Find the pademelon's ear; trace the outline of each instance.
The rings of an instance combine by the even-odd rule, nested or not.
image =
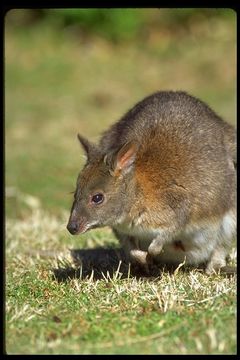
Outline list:
[[[97,146],[89,141],[89,140],[83,137],[82,135],[78,134],[77,136],[79,141],[83,148],[88,159],[94,155],[97,151]]]
[[[135,161],[138,148],[137,144],[133,141],[131,141],[122,146],[115,155],[113,166],[113,170],[114,174],[118,174],[123,171],[128,172],[131,168]]]

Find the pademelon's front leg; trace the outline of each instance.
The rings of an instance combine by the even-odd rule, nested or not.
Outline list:
[[[162,237],[160,237],[160,236],[153,239],[147,251],[141,250],[140,247],[139,240],[136,238],[131,238],[132,242],[131,240],[132,247],[130,251],[130,254],[133,261],[138,264],[139,264],[148,274],[150,270],[149,267],[150,266],[154,263],[154,259],[161,253],[163,246],[165,242]]]
[[[148,266],[154,263],[159,255],[160,255],[163,249],[163,245],[165,244],[165,239],[160,236],[156,236],[158,237],[154,238],[148,248],[147,252],[146,261],[148,265]]]
[[[163,238],[160,235],[153,239],[153,240],[149,246],[147,251],[149,262],[150,258],[154,258],[158,256],[161,252],[164,244],[165,242]]]
[[[139,241],[136,237],[128,235],[125,234],[118,230],[114,228],[113,229],[114,233],[119,240],[123,247],[124,252],[127,258],[127,260],[134,264],[140,265],[140,267],[144,269],[149,274],[149,270],[146,258],[147,258],[147,251],[140,250]]]
[[[140,250],[139,241],[136,237],[130,236],[129,236],[128,240],[129,244],[128,245],[128,249],[130,256],[130,261],[138,265],[147,273],[149,273],[149,268],[147,260],[147,251]]]
[[[190,208],[189,201],[186,196],[184,188],[174,183],[171,189],[165,192],[164,197],[165,201],[168,205],[162,212],[163,222],[165,222],[165,226],[160,226],[155,237],[151,242],[148,248],[147,255],[147,262],[153,262],[155,257],[156,259],[162,251],[164,245],[173,241],[174,237],[184,228],[188,221]]]
[[[149,271],[148,267],[147,256],[147,251],[145,251],[138,249],[134,248],[130,250],[130,255],[133,260],[137,263],[143,266],[145,270]]]

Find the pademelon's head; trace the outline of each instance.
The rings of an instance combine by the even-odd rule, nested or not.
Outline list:
[[[130,142],[122,146],[118,149],[106,154],[102,153],[98,146],[93,144],[83,137],[78,135],[79,140],[87,156],[87,161],[84,167],[81,171],[77,179],[77,183],[71,213],[67,228],[72,235],[83,233],[92,228],[108,225],[113,226],[121,221],[126,215],[131,201],[133,172],[138,147],[134,142]]]

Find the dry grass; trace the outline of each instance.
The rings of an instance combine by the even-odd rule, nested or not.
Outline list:
[[[21,200],[31,206],[31,211],[24,219],[6,220],[6,267],[7,273],[6,284],[7,288],[6,309],[6,340],[7,352],[12,353],[183,353],[233,353],[236,346],[236,331],[235,327],[236,307],[236,276],[227,277],[217,274],[208,277],[201,270],[177,268],[172,270],[162,269],[148,277],[131,268],[124,260],[123,255],[109,229],[91,231],[80,238],[70,238],[65,229],[68,213],[64,212],[61,217],[51,216],[39,207],[37,199],[22,195]],[[232,264],[236,264],[236,251],[234,247],[230,255]],[[81,249],[69,248],[73,242],[80,244]],[[18,335],[18,343],[14,340]],[[79,322],[84,323],[79,328]]]

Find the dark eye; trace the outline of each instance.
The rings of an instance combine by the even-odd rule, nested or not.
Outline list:
[[[91,199],[91,202],[98,205],[102,203],[104,199],[104,195],[102,193],[98,193],[94,195],[93,195]]]

